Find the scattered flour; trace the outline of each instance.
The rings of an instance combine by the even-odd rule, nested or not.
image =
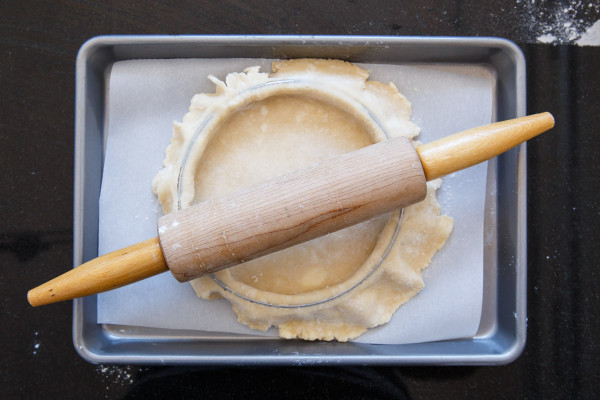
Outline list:
[[[38,332],[36,330],[34,333],[33,355],[36,355],[38,352],[40,348],[41,344],[40,340],[38,336]]]
[[[543,0],[517,0],[515,7],[521,19],[521,23],[528,28],[536,42],[543,43],[564,44],[595,45],[599,44],[598,36],[600,27],[595,28],[600,23],[596,22],[590,29],[590,21],[600,16],[600,3],[596,0],[573,0],[569,2],[558,2]]]
[[[133,384],[134,380],[136,374],[145,370],[147,368],[139,367],[126,366],[110,365],[99,365],[94,369],[97,373],[102,375],[107,385],[107,390],[113,385],[124,386]]]

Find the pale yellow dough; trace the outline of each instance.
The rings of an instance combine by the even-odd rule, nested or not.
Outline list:
[[[261,73],[255,66],[241,73],[229,74],[224,83],[210,76],[217,87],[216,93],[195,95],[182,123],[175,122],[173,140],[168,149],[164,167],[155,177],[153,187],[166,213],[269,179],[397,135],[415,138],[419,129],[410,122],[410,103],[399,93],[394,85],[368,81],[368,72],[350,63],[334,60],[303,59],[274,62],[272,74]],[[405,209],[402,217],[396,212],[243,264],[191,282],[197,294],[206,299],[225,297],[231,302],[240,322],[254,329],[264,330],[277,325],[281,337],[314,340],[333,340],[346,341],[357,337],[368,329],[388,322],[397,308],[416,294],[423,286],[420,271],[428,265],[435,252],[443,246],[452,229],[452,218],[441,215],[435,192],[442,181],[429,182],[427,200]]]

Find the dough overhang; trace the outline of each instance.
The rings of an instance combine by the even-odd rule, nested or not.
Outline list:
[[[334,60],[301,60],[275,61],[272,74],[261,73],[257,67],[251,67],[240,73],[229,74],[224,82],[210,76],[216,87],[216,93],[194,95],[189,111],[180,123],[175,121],[173,137],[162,169],[154,179],[153,187],[166,213],[269,179],[394,136],[417,137],[418,129],[410,120],[410,104],[392,84],[368,81],[368,72],[350,63]],[[428,183],[428,196],[423,202],[393,213],[243,264],[190,282],[197,294],[204,299],[224,297],[230,301],[240,323],[261,331],[277,325],[281,337],[345,341],[355,338],[370,328],[388,322],[397,308],[416,294],[424,286],[419,272],[428,265],[435,252],[442,247],[451,232],[453,223],[449,216],[441,216],[435,193],[440,184],[440,180]]]

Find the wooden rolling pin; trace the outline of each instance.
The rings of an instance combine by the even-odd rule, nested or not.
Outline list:
[[[405,138],[394,138],[293,173],[282,176],[253,187],[235,192],[225,197],[200,203],[178,212],[159,218],[157,237],[94,259],[28,292],[28,300],[31,305],[37,306],[94,294],[120,287],[170,270],[178,281],[187,281],[335,231],[422,200],[426,194],[426,182],[487,160],[553,127],[554,119],[548,112],[467,130],[416,148]]]

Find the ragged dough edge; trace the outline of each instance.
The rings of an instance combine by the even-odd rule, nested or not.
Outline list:
[[[215,93],[205,93],[197,94],[192,98],[189,112],[185,114],[182,122],[174,121],[172,140],[166,151],[166,157],[163,163],[163,167],[154,178],[152,184],[153,191],[162,206],[163,213],[167,214],[178,210],[178,198],[177,187],[180,170],[182,166],[185,149],[189,147],[194,138],[195,133],[200,127],[202,122],[211,114],[219,111],[219,108],[236,97],[240,91],[250,86],[265,82],[269,79],[269,74],[259,72],[259,67],[248,67],[241,73],[232,73],[227,76],[225,83],[212,76],[207,77],[216,85]],[[211,137],[201,136],[197,140],[197,146],[202,150],[208,143]]]
[[[390,252],[378,270],[368,280],[359,287],[339,298],[320,305],[289,309],[272,307],[241,300],[238,296],[222,289],[211,277],[202,277],[191,282],[194,289],[201,298],[207,299],[226,298],[231,302],[239,322],[253,329],[265,331],[272,326],[278,326],[280,338],[298,338],[308,340],[336,340],[341,342],[354,339],[370,328],[387,323],[398,308],[418,293],[425,286],[421,276],[421,271],[428,266],[435,253],[442,247],[451,233],[453,226],[453,218],[440,214],[440,207],[435,195],[441,181],[437,180],[429,183],[426,199],[422,202],[404,209],[400,232]]]
[[[345,341],[354,339],[370,328],[387,323],[398,308],[418,293],[425,286],[419,272],[428,266],[436,251],[441,248],[452,231],[453,219],[441,214],[435,194],[442,180],[427,183],[428,189],[426,199],[422,202],[404,209],[399,234],[390,252],[380,267],[360,286],[336,299],[312,306],[289,308],[270,307],[245,300],[221,287],[209,275],[190,282],[199,297],[210,300],[223,297],[230,301],[240,323],[257,330],[264,330],[277,325],[281,338],[298,338],[308,340],[332,340]],[[291,77],[316,82],[366,106],[384,126],[390,137],[403,136],[413,139],[419,134],[419,128],[410,121],[411,105],[392,83],[386,84],[367,80],[369,73],[358,66],[339,60],[298,59],[273,62],[273,74],[260,73],[258,66],[247,68],[244,72],[228,74],[224,83],[210,75],[209,79],[217,86],[214,94],[196,94],[192,99],[189,111],[181,123],[174,122],[173,139],[167,150],[163,167],[153,180],[153,190],[157,195],[165,213],[176,211],[178,207],[177,185],[184,151],[188,148],[203,120],[212,113],[218,113],[243,90],[258,84]],[[196,139],[195,147],[203,151],[211,137],[203,136]]]

